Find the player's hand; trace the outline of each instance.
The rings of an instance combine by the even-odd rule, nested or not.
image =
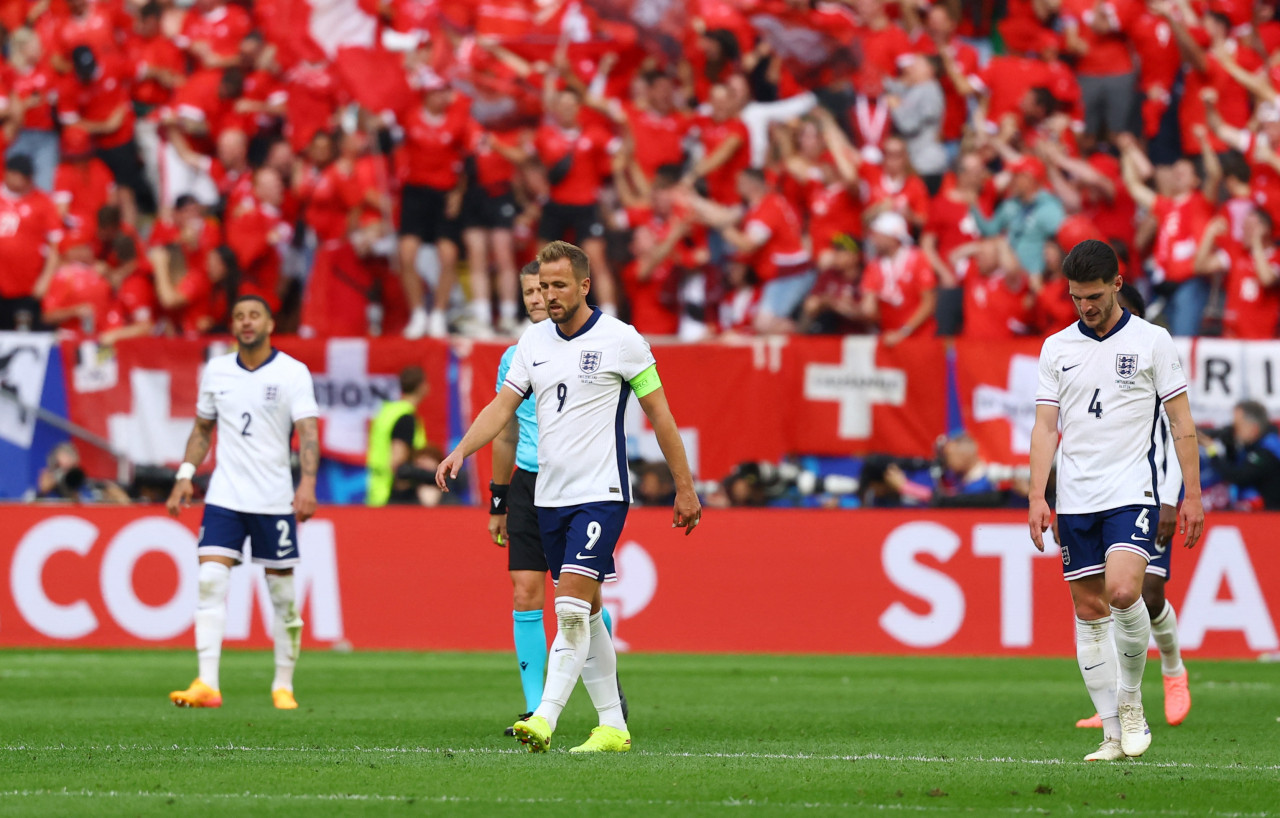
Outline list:
[[[305,522],[316,514],[317,504],[314,486],[300,484],[293,499],[292,506],[299,522]]]
[[[1203,532],[1204,526],[1204,511],[1199,497],[1189,497],[1184,500],[1178,514],[1179,526],[1179,533],[1183,534],[1185,547],[1190,549],[1195,546]]]
[[[177,518],[181,510],[189,505],[194,493],[194,486],[190,479],[177,480],[166,503],[166,508],[170,516]]]
[[[1156,546],[1162,550],[1170,545],[1178,524],[1178,510],[1176,506],[1170,505],[1162,505],[1159,514],[1159,520],[1155,542]]]
[[[456,449],[446,457],[438,466],[436,476],[436,483],[439,489],[447,493],[449,489],[446,482],[447,479],[456,479],[465,459]]]
[[[488,530],[492,540],[498,547],[506,547],[509,538],[507,528],[507,523],[508,515],[504,514],[489,514]]]
[[[1030,500],[1029,515],[1029,524],[1032,542],[1041,553],[1045,550],[1043,538],[1044,532],[1050,528],[1052,521],[1052,514],[1046,499]]]
[[[689,488],[677,492],[673,510],[673,528],[685,527],[686,536],[692,533],[695,527],[699,524],[702,511],[700,503],[694,490]]]

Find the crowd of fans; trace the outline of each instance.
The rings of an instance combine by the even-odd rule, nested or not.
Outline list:
[[[1280,264],[1274,227],[1280,213],[1280,30],[1273,1],[1226,0],[1006,0],[999,20],[961,0],[697,0],[668,10],[684,23],[663,49],[645,26],[601,13],[632,5],[602,0],[489,0],[480,3],[359,0],[397,51],[332,56],[306,37],[307,21],[289,17],[307,4],[210,0],[42,0],[0,3],[5,62],[0,74],[0,138],[7,155],[0,207],[0,329],[51,326],[66,336],[108,343],[129,336],[218,332],[234,293],[262,294],[280,313],[279,330],[323,335],[513,333],[520,327],[517,270],[545,241],[567,238],[591,255],[595,300],[650,334],[696,339],[747,332],[879,332],[887,344],[931,334],[996,339],[1054,331],[1075,318],[1060,271],[1063,254],[1085,237],[1108,240],[1173,333],[1274,338],[1280,313]]]

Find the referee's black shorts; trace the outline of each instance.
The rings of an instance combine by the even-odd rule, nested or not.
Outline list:
[[[517,468],[513,474],[508,492],[508,518],[507,522],[508,538],[508,570],[548,571],[548,567],[543,549],[537,510],[534,504],[536,473]]]

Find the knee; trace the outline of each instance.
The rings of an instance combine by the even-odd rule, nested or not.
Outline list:
[[[1124,610],[1130,608],[1142,598],[1140,594],[1128,588],[1117,588],[1115,589],[1110,589],[1110,604],[1111,608]]]
[[[1150,618],[1154,620],[1160,616],[1165,608],[1166,602],[1163,587],[1157,586],[1152,587],[1144,587],[1142,597],[1149,613]]]
[[[528,611],[541,610],[545,605],[544,590],[540,584],[518,582],[513,585],[513,609],[517,611]]]
[[[215,562],[206,562],[200,564],[198,575],[198,603],[205,606],[221,604],[224,600],[227,592],[230,570],[228,566]]]

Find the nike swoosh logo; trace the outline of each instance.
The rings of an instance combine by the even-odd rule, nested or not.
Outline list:
[[[292,549],[277,549],[276,553],[277,557],[282,557],[290,553]]]
[[[1140,538],[1135,535],[1131,535],[1131,540],[1145,542],[1150,540],[1147,538]]]
[[[1086,671],[1093,670],[1106,664],[1104,662],[1091,666],[1087,666],[1083,669]]]
[[[548,362],[549,361],[544,361],[540,362],[536,362],[532,363],[532,366],[535,367],[539,366]]]
[[[580,552],[578,552],[575,559],[583,560],[597,558],[595,557],[599,555],[585,555]]]
[[[552,652],[556,653],[568,651],[572,650],[572,648],[559,648],[561,649],[556,649]]]
[[[1064,365],[1061,371],[1066,372],[1072,369],[1076,368],[1082,364],[1077,364],[1069,367],[1065,366]]]
[[[1132,655],[1125,653],[1122,654],[1127,658],[1136,658],[1145,654],[1141,652],[1138,654],[1134,654]]]

